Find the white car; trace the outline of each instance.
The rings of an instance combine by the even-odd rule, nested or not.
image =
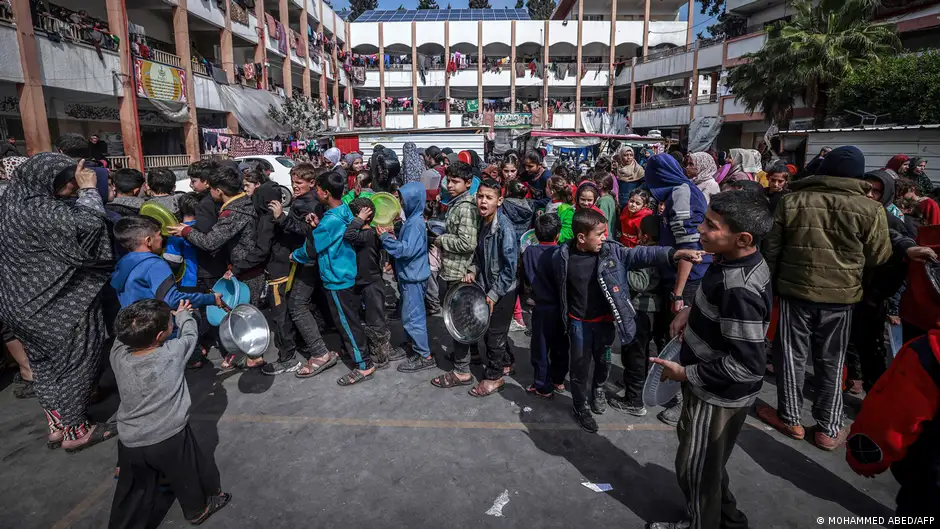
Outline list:
[[[253,165],[258,164],[263,167],[272,171],[269,178],[284,187],[291,188],[290,170],[295,165],[294,161],[287,157],[274,155],[255,155],[235,158],[235,162],[245,162]]]

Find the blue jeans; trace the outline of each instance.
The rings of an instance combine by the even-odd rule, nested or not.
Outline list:
[[[401,296],[401,320],[405,331],[412,344],[412,348],[414,352],[426,358],[430,356],[430,351],[427,330],[427,321],[425,303],[425,298],[427,290],[427,281],[417,282],[402,282],[398,283]]]
[[[588,399],[591,394],[588,390],[588,377],[592,360],[595,364],[591,391],[603,386],[607,379],[610,371],[611,349],[615,336],[615,330],[613,322],[585,322],[569,317],[568,329],[570,348],[570,376],[572,399],[575,408],[580,410],[587,409]]]

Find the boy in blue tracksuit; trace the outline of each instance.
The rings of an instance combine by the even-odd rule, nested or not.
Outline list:
[[[615,338],[615,330],[619,332],[622,344],[632,342],[635,332],[635,310],[631,303],[631,295],[628,278],[628,270],[655,266],[665,267],[680,259],[699,263],[703,252],[651,246],[625,247],[619,243],[607,240],[607,219],[597,209],[582,209],[575,213],[572,221],[573,239],[560,247],[552,256],[552,267],[558,293],[559,312],[567,330],[569,342],[570,377],[574,416],[583,430],[596,434],[598,427],[591,413],[602,414],[607,410],[607,398],[603,387],[609,373],[610,350]],[[590,390],[588,377],[592,361],[595,365]]]
[[[399,189],[405,220],[396,239],[389,226],[378,228],[383,246],[388,253],[393,258],[402,301],[401,318],[404,329],[410,339],[414,353],[403,363],[398,366],[399,372],[415,372],[435,367],[436,363],[430,352],[427,333],[425,300],[430,269],[427,245],[427,229],[423,215],[426,199],[426,190],[420,182],[410,182]]]
[[[356,368],[336,381],[340,386],[348,386],[372,379],[375,371],[371,356],[367,354],[365,335],[359,313],[362,306],[361,294],[357,294],[354,288],[357,274],[356,253],[349,241],[344,239],[347,227],[354,217],[348,206],[341,201],[346,181],[346,176],[333,171],[329,171],[318,176],[316,192],[319,202],[328,208],[322,219],[314,220],[315,228],[307,237],[304,245],[293,252],[290,259],[302,264],[309,264],[315,255],[324,287],[328,292],[329,303],[334,319],[339,325],[344,340],[356,364]],[[336,360],[331,353],[330,365],[336,364]]]
[[[168,262],[178,278],[178,284],[183,292],[196,292],[198,279],[197,273],[198,267],[197,250],[185,238],[177,236],[169,236],[166,247],[162,257]],[[196,208],[200,199],[199,195],[195,193],[188,193],[179,197],[176,204],[184,225],[189,226],[194,226],[196,222]]]
[[[111,285],[116,292],[122,308],[139,300],[146,299],[155,299],[163,301],[172,306],[177,306],[183,300],[189,301],[194,308],[221,304],[221,295],[208,293],[183,293],[177,286],[175,278],[169,265],[158,253],[161,249],[163,242],[160,232],[161,228],[158,222],[150,217],[136,216],[126,216],[117,222],[114,227],[115,239],[129,252],[119,260],[111,279]]]

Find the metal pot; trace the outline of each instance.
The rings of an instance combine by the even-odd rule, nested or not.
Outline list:
[[[251,357],[258,357],[264,354],[270,345],[270,329],[264,315],[257,307],[247,304],[235,306],[223,319],[218,328],[220,342],[225,351],[231,354],[245,354]]]
[[[470,283],[461,283],[456,285],[448,291],[442,304],[445,327],[454,339],[460,343],[471,344],[478,342],[485,334],[489,326],[490,312],[489,307],[486,302],[486,295],[484,291],[479,285]]]

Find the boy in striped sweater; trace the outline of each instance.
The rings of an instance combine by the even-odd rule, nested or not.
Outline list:
[[[679,522],[656,522],[649,525],[649,529],[747,528],[747,518],[738,509],[729,488],[725,466],[745,421],[749,407],[753,404],[761,387],[765,364],[764,339],[770,319],[772,296],[769,268],[758,250],[759,241],[772,227],[772,218],[765,199],[744,191],[729,191],[713,196],[703,222],[697,227],[703,249],[715,255],[714,262],[705,274],[691,306],[679,312],[670,327],[671,335],[681,335],[683,341],[679,363],[657,358],[649,360],[664,367],[663,377],[683,382],[683,406],[677,429],[679,445],[676,461],[676,474],[686,499],[690,520]]]

